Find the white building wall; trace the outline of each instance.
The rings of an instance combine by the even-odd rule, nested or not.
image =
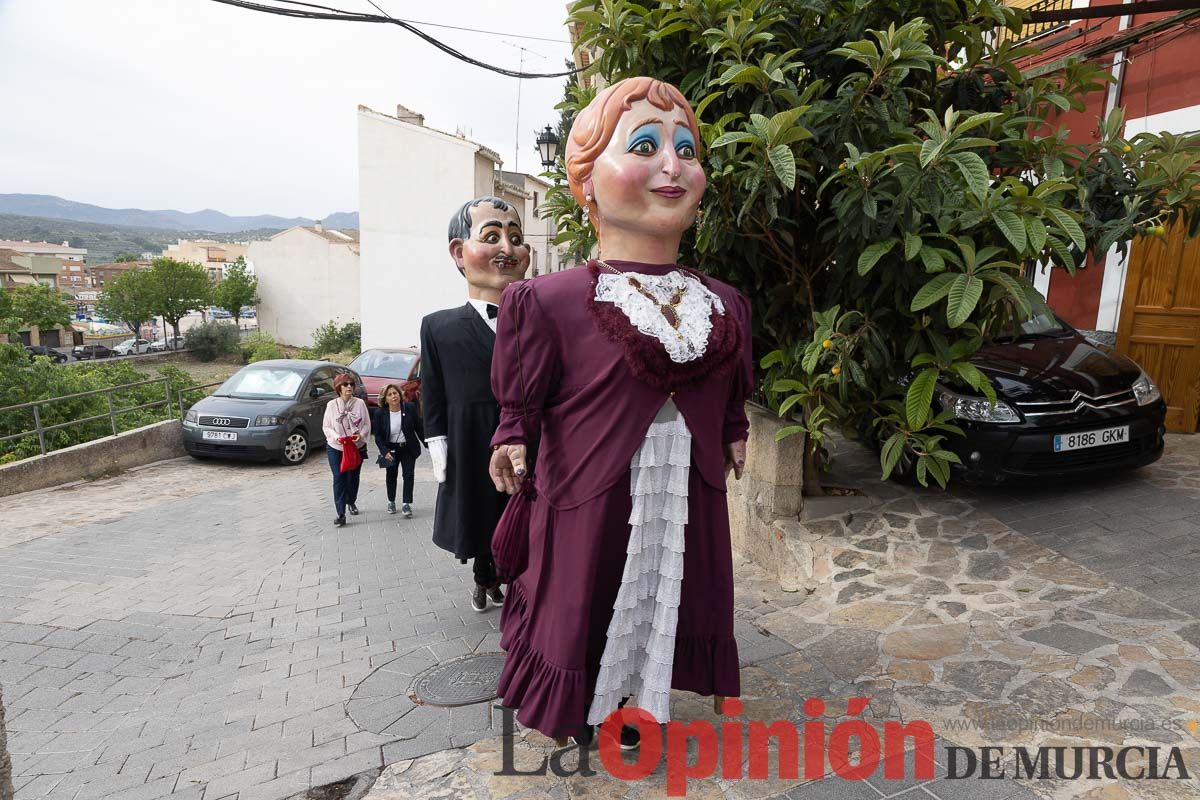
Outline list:
[[[1106,331],[1117,331],[1120,311],[1127,270],[1127,256],[1121,256],[1114,245],[1106,257],[1096,329]],[[1123,134],[1125,138],[1132,138],[1140,133],[1152,133],[1169,132],[1178,134],[1200,130],[1200,104],[1143,117],[1127,120]]]
[[[477,196],[491,194],[494,162],[480,153],[476,143],[360,108],[359,113],[359,161],[361,261],[361,314],[364,347],[418,345],[421,318],[432,311],[462,305],[466,300],[466,284],[448,253],[447,226],[452,215],[461,204]]]
[[[312,345],[312,333],[319,326],[331,320],[340,325],[359,320],[360,260],[352,245],[334,244],[323,237],[303,228],[292,228],[267,241],[251,243],[246,260],[253,265],[261,301],[257,308],[259,329],[286,345],[307,346]]]

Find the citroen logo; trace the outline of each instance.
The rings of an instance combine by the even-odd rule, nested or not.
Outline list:
[[[213,425],[218,426],[229,426],[232,424],[232,420],[230,418],[220,417],[215,417],[212,421]]]

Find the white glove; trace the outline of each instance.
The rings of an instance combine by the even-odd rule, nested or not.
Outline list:
[[[435,479],[439,484],[445,482],[447,462],[448,446],[446,437],[438,437],[427,440],[427,448],[429,451],[432,462],[432,468]]]

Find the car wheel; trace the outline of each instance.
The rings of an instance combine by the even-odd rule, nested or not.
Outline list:
[[[309,446],[308,439],[303,429],[296,429],[286,438],[280,458],[281,463],[292,466],[301,464],[308,454]]]

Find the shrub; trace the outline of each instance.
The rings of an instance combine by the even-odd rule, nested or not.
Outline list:
[[[244,361],[251,363],[272,359],[284,358],[285,354],[282,349],[270,335],[260,331],[256,331],[249,334],[241,340],[240,349]]]
[[[211,322],[192,327],[185,333],[185,345],[198,360],[205,362],[212,361],[222,354],[236,351],[239,341],[238,329],[231,323]]]
[[[313,342],[312,351],[319,357],[330,353],[347,352],[357,355],[361,350],[361,324],[357,322],[351,322],[339,328],[335,322],[329,321],[316,329],[313,334]]]

